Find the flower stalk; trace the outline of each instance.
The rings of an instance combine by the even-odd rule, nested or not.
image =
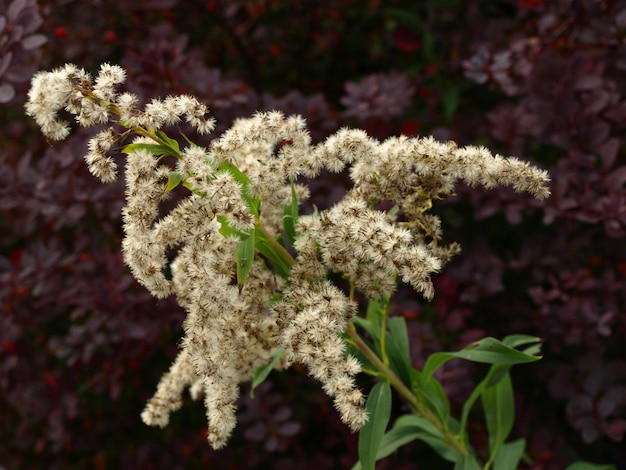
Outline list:
[[[416,395],[412,393],[388,365],[383,362],[378,356],[362,339],[359,335],[353,323],[351,323],[347,329],[347,333],[351,339],[353,345],[371,361],[382,375],[396,390],[405,400],[414,414],[424,418],[430,422],[441,434],[446,442],[460,455],[464,457],[469,456],[469,452],[463,443],[453,434],[448,430],[446,425],[439,420],[419,399]]]

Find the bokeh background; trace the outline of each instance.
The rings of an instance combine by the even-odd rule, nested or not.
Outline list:
[[[238,426],[227,449],[214,453],[207,444],[203,403],[188,401],[164,430],[145,427],[138,416],[176,352],[184,314],[171,299],[156,301],[132,279],[120,256],[123,182],[105,186],[90,175],[82,159],[91,130],[78,129],[64,142],[47,142],[22,112],[29,80],[36,69],[48,69],[71,62],[94,72],[103,61],[122,65],[128,72],[127,88],[145,101],[170,94],[189,93],[208,103],[218,122],[218,130],[198,143],[206,143],[237,118],[264,109],[304,115],[316,142],[343,126],[361,127],[379,139],[402,133],[480,145],[533,162],[551,172],[553,197],[540,203],[506,189],[488,190],[460,187],[455,198],[435,204],[434,211],[443,217],[446,240],[460,242],[464,251],[434,279],[437,294],[430,304],[403,287],[393,302],[394,313],[408,319],[414,366],[419,367],[431,352],[459,348],[484,335],[533,334],[545,339],[543,361],[513,369],[518,419],[513,435],[527,437],[530,469],[560,469],[576,458],[626,467],[626,157],[623,141],[626,119],[626,1],[601,0],[206,0],[0,0],[0,469],[349,469],[357,456],[357,437],[344,427],[321,389],[301,368],[271,375],[252,400],[243,385]],[[462,404],[483,368],[453,360],[439,375],[456,406]],[[381,469],[448,469],[427,447],[415,442],[379,464]],[[346,177],[334,177],[312,183],[314,203],[325,208],[345,191]],[[471,425],[476,448],[487,448],[486,434],[478,413]]]

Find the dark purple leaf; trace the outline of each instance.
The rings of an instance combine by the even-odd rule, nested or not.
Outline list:
[[[580,91],[589,90],[600,87],[602,84],[602,77],[595,75],[583,75],[575,79],[574,85],[574,89]]]
[[[594,408],[593,400],[589,396],[585,395],[578,395],[568,403],[567,408],[568,414],[573,417],[576,417],[582,415],[590,414],[593,412]]]
[[[267,429],[264,423],[260,422],[256,422],[253,426],[249,427],[245,430],[244,435],[249,439],[255,442],[261,442],[266,438],[267,434]]]
[[[276,410],[273,415],[273,419],[278,422],[284,421],[285,420],[289,418],[292,414],[292,412],[290,408],[286,406],[283,406]]]
[[[21,43],[23,48],[27,50],[31,50],[39,47],[46,43],[47,39],[45,35],[41,34],[33,34],[24,38],[23,38]]]
[[[130,322],[125,324],[124,328],[124,332],[128,338],[137,339],[145,339],[147,335],[147,330],[144,325],[138,323]]]
[[[602,89],[598,89],[590,92],[583,99],[583,103],[584,107],[583,110],[585,114],[596,115],[604,109],[611,103],[611,99],[613,95],[607,91]]]
[[[281,436],[289,437],[294,436],[299,433],[302,427],[301,423],[295,422],[290,422],[283,424],[279,427],[278,431]]]
[[[610,108],[602,113],[603,117],[604,117],[616,123],[622,123],[626,122],[626,101],[621,101],[620,103]]]
[[[11,63],[13,55],[12,51],[8,51],[1,57],[0,62],[0,78],[5,73]]]
[[[598,152],[602,159],[602,168],[605,170],[612,168],[614,164],[619,150],[620,144],[620,140],[616,138],[610,138],[598,147]]]
[[[581,432],[582,439],[584,443],[589,444],[597,440],[599,436],[599,432],[596,421],[590,417],[586,417],[578,421],[578,426]]]
[[[611,172],[607,177],[607,185],[611,191],[618,191],[623,189],[626,182],[626,165],[618,168]]]
[[[27,6],[30,0],[13,0],[9,6],[7,12],[7,16],[10,22],[14,22],[17,20],[20,14]]]
[[[171,8],[177,4],[178,0],[145,0],[141,5],[141,9],[154,9],[159,10]]]
[[[617,443],[621,442],[626,431],[626,421],[622,420],[617,420],[619,421],[614,421],[604,427],[603,431],[612,441]]]
[[[626,29],[626,8],[622,8],[615,16],[615,23],[618,28],[622,30]]]
[[[620,387],[613,387],[604,394],[599,400],[597,404],[597,411],[600,418],[605,418],[611,415],[616,409],[620,404],[624,402],[624,397],[626,393],[626,388]]]
[[[13,87],[9,84],[5,83],[5,84],[0,85],[0,103],[6,103],[12,100],[15,95],[15,91]]]

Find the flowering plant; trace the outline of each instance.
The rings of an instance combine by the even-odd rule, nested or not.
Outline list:
[[[507,441],[514,422],[513,386],[508,372],[512,365],[540,360],[539,338],[522,335],[480,339],[458,352],[432,354],[420,372],[412,367],[406,326],[402,318],[389,316],[389,305],[400,279],[429,300],[435,293],[429,277],[461,250],[457,244],[443,245],[440,219],[429,212],[434,201],[452,196],[457,180],[485,186],[508,185],[542,199],[549,195],[547,173],[515,158],[493,155],[485,148],[438,142],[431,138],[394,137],[378,143],[363,131],[345,128],[313,146],[302,117],[270,112],[239,120],[206,148],[196,145],[181,132],[181,143],[162,129],[185,122],[202,135],[215,129],[207,107],[188,94],[152,100],[140,111],[136,95],[116,90],[126,77],[123,68],[104,64],[95,78],[72,64],[34,76],[26,108],[49,140],[61,140],[70,134],[70,125],[58,114],[63,110],[75,115],[79,126],[108,125],[91,138],[85,159],[91,173],[106,183],[116,180],[118,169],[112,153],[130,137],[132,142],[124,145],[126,194],[123,255],[135,278],[159,299],[173,295],[187,313],[180,352],[141,415],[145,423],[165,427],[171,413],[182,405],[182,391],[188,386],[193,398],[204,398],[208,422],[208,441],[215,450],[224,446],[236,425],[236,404],[240,383],[252,380],[252,391],[275,369],[284,369],[295,363],[304,364],[332,398],[345,424],[359,433],[359,467],[374,468],[375,462],[411,440],[421,439],[457,468],[515,468],[523,457],[525,440]],[[455,357],[492,365],[468,398],[458,420],[452,416],[448,398],[434,374],[441,365]],[[309,197],[308,187],[297,179],[315,179],[322,171],[339,172],[348,167],[353,186],[336,205],[301,216],[299,205]],[[467,423],[468,415],[480,397],[489,434],[489,454],[483,459],[471,446]],[[406,402],[411,413],[398,417],[389,431],[392,386]],[[361,371],[379,379],[366,400],[355,379]],[[168,211],[164,202],[174,195],[177,205]]]

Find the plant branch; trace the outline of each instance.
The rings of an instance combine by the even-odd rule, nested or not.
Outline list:
[[[406,386],[390,368],[371,350],[358,334],[353,323],[350,323],[347,332],[353,341],[356,347],[372,362],[380,372],[382,372],[390,383],[407,402],[413,413],[424,418],[436,427],[444,437],[445,441],[449,443],[458,453],[464,457],[468,457],[469,453],[464,444],[457,439],[457,437],[450,433],[443,424]]]
[[[268,243],[272,245],[289,264],[291,267],[297,262],[286,249],[279,243],[275,239],[265,228],[262,224],[260,220],[257,220],[255,226],[258,230],[262,232],[264,236]]]

